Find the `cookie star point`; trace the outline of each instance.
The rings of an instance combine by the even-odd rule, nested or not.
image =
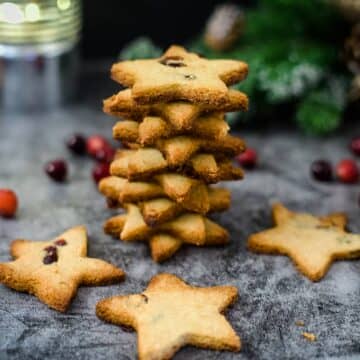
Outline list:
[[[166,359],[172,357],[182,346],[189,345],[219,350],[239,351],[241,347],[240,339],[222,313],[226,308],[237,299],[237,289],[231,286],[221,286],[206,288],[195,287],[187,284],[179,278],[171,274],[163,273],[155,276],[150,282],[146,290],[140,294],[114,297],[100,301],[97,305],[96,312],[101,319],[119,325],[132,326],[138,333],[138,346],[139,358],[144,360],[151,359]]]
[[[12,242],[10,251],[15,260],[0,264],[0,282],[15,290],[27,292],[33,294],[50,307],[62,312],[66,311],[80,284],[89,285],[99,285],[117,282],[124,278],[123,271],[104,261],[86,257],[87,251],[87,235],[85,226],[77,226],[66,231],[51,241],[34,241],[19,239]]]
[[[360,258],[360,235],[347,233],[344,229],[346,225],[347,219],[345,214],[341,213],[333,213],[326,216],[316,216],[306,213],[299,213],[291,211],[281,204],[274,204],[273,209],[274,227],[270,229],[251,235],[248,240],[248,248],[255,252],[274,254],[281,254],[289,256],[293,261],[299,270],[312,281],[318,281],[324,277],[334,260]]]

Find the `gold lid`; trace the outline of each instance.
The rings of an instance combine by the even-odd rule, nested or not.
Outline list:
[[[22,0],[0,1],[0,43],[5,44],[33,44],[50,43],[67,40],[73,41],[78,39],[81,28],[81,0],[38,0],[26,1]]]

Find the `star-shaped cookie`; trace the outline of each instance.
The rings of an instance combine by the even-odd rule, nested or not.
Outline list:
[[[208,212],[210,208],[210,204],[208,187],[201,181],[189,177],[174,173],[165,173],[155,176],[156,182],[138,182],[128,181],[127,179],[115,176],[111,176],[103,179],[99,184],[99,189],[105,196],[116,199],[121,203],[136,203],[140,201],[157,198],[165,195],[179,204],[186,209],[204,214]]]
[[[147,240],[150,245],[153,260],[159,262],[166,260],[170,257],[180,248],[183,243],[201,246],[223,245],[229,242],[229,237],[226,230],[214,222],[201,215],[192,213],[184,213],[179,216],[175,213],[173,219],[158,226],[152,227],[147,225],[139,207],[133,204],[126,204],[127,213],[115,216],[107,220],[104,225],[104,229],[107,234],[117,237],[124,241],[142,241]]]
[[[248,67],[246,63],[234,60],[208,60],[200,57],[194,53],[190,53],[180,46],[171,46],[161,58],[146,60],[125,61],[114,64],[111,70],[112,78],[123,85],[131,88],[133,98],[137,103],[144,104],[151,104],[157,102],[164,102],[184,100],[195,103],[210,104],[224,104],[228,99],[228,85],[232,85],[242,80],[246,77],[248,71]]]
[[[140,360],[155,360],[170,359],[182,346],[189,345],[219,350],[239,351],[241,346],[239,338],[222,313],[230,305],[237,300],[237,288],[230,286],[220,286],[204,288],[190,286],[174,275],[165,273],[154,276],[145,291],[140,294],[113,297],[102,300],[97,304],[96,311],[98,317],[113,324],[129,326],[135,329],[138,334],[138,354]]]
[[[103,285],[121,281],[125,275],[123,271],[102,260],[86,257],[87,251],[87,240],[86,227],[79,226],[70,229],[51,241],[14,240],[11,245],[11,254],[16,260],[5,263],[0,263],[0,282],[13,289],[30,293],[36,296],[43,302],[53,309],[63,312],[67,309],[76,292],[79,285]]]
[[[225,101],[221,104],[193,104],[189,102],[183,102],[157,103],[150,105],[143,105],[139,104],[133,99],[131,89],[125,89],[103,101],[103,111],[109,115],[141,120],[146,116],[155,115],[162,117],[178,131],[191,130],[197,123],[199,116],[205,116],[209,113],[220,112],[248,111],[248,97],[243,93],[233,89],[228,89]]]
[[[153,145],[161,139],[166,139],[182,135],[187,135],[191,134],[203,139],[214,140],[223,139],[228,134],[229,126],[223,115],[216,115],[209,115],[198,118],[190,131],[186,130],[178,130],[176,129],[160,117],[152,116],[144,117],[140,123],[132,120],[125,120],[117,122],[113,128],[113,138],[126,143],[136,142],[142,145]]]
[[[181,168],[183,169],[184,173],[196,179],[202,180],[208,184],[215,183],[220,181],[235,180],[243,179],[243,171],[239,168],[233,166],[231,160],[226,159],[218,162],[214,154],[197,154],[193,155],[188,160],[187,156],[179,160],[176,165],[168,161],[158,149],[149,147],[147,148],[141,148],[137,150],[123,149],[117,151],[114,161],[111,163],[110,170],[111,175],[126,178],[131,181],[143,180],[151,179],[152,176],[162,172],[167,172]]]
[[[290,211],[281,204],[277,202],[273,207],[274,228],[251,235],[248,241],[248,248],[256,252],[285,254],[290,257],[301,272],[306,276],[313,281],[318,281],[325,275],[330,266],[333,261],[341,259],[351,259],[360,257],[360,235],[356,234],[350,234],[344,230],[347,220],[345,215],[341,213],[334,213],[327,216],[317,217],[313,215],[305,213],[298,213]]]

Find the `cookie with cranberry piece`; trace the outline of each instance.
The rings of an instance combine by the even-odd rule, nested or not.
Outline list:
[[[152,104],[156,102],[166,102],[183,100],[195,103],[218,105],[226,103],[227,99],[228,90],[227,86],[233,85],[245,78],[248,72],[248,68],[247,64],[241,61],[233,60],[209,60],[202,58],[194,53],[190,53],[180,46],[171,46],[164,54],[161,58],[144,60],[124,61],[113,65],[111,71],[111,75],[114,80],[127,87],[131,87],[131,93],[134,100],[140,104]]]
[[[213,104],[194,104],[182,101],[181,102],[157,103],[150,105],[143,105],[139,104],[133,99],[131,89],[125,89],[103,101],[103,109],[105,113],[114,116],[133,119],[140,122],[145,116],[157,116],[161,117],[178,131],[191,130],[196,124],[199,117],[209,114],[240,111],[247,111],[248,107],[248,97],[243,93],[233,89],[228,89],[225,99],[225,102],[219,105]]]
[[[196,287],[187,284],[181,279],[172,274],[162,273],[152,278],[146,290],[140,294],[116,296],[102,300],[96,305],[96,315],[103,320],[118,325],[124,325],[134,328],[138,334],[138,355],[141,360],[170,359],[182,347],[188,345],[217,350],[239,351],[241,347],[241,341],[223,314],[227,308],[237,300],[238,290],[232,286]]]
[[[325,216],[316,216],[306,213],[299,213],[290,211],[281,204],[275,204],[273,207],[273,216],[275,224],[274,228],[251,235],[248,241],[248,248],[253,251],[262,253],[275,254],[283,254],[289,256],[293,261],[299,270],[312,281],[317,281],[324,277],[333,261],[344,259],[351,259],[360,258],[360,235],[348,233],[344,229],[347,221],[346,216],[341,213],[336,213]]]
[[[72,299],[76,293],[79,285],[102,285],[119,282],[126,276],[122,270],[102,260],[87,257],[87,234],[84,226],[79,226],[70,229],[51,241],[42,241],[16,240],[12,242],[10,251],[15,260],[7,263],[0,263],[0,282],[15,290],[33,294],[50,307],[61,312],[65,312],[69,306]]]

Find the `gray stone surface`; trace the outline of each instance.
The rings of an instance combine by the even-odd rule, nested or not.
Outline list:
[[[280,256],[253,255],[245,249],[247,235],[270,226],[270,204],[278,199],[293,209],[324,213],[335,211],[347,211],[350,220],[349,229],[360,232],[359,210],[356,199],[360,186],[316,183],[309,178],[309,165],[314,158],[323,157],[336,161],[348,155],[347,144],[352,131],[327,139],[312,139],[287,131],[242,132],[250,145],[258,149],[260,157],[260,168],[248,172],[244,182],[226,184],[232,189],[233,206],[228,212],[214,217],[231,232],[231,244],[223,248],[205,248],[185,247],[173,258],[161,265],[156,264],[150,259],[148,248],[142,244],[126,244],[108,237],[102,233],[102,222],[112,214],[105,206],[90,177],[92,160],[72,157],[63,146],[64,138],[75,131],[91,134],[95,132],[111,136],[112,121],[100,113],[100,101],[85,99],[83,104],[46,115],[0,116],[0,187],[10,187],[16,191],[20,200],[20,209],[15,220],[0,220],[0,262],[9,260],[8,247],[11,240],[18,237],[45,240],[74,225],[85,224],[90,232],[89,255],[107,260],[123,268],[128,275],[125,282],[116,286],[80,288],[68,312],[64,315],[51,310],[30,295],[15,292],[0,285],[0,359],[132,359],[136,357],[136,334],[127,332],[115,326],[106,324],[96,318],[94,310],[97,300],[108,296],[142,291],[152,276],[160,272],[172,272],[194,285],[207,286],[219,284],[231,284],[239,288],[240,300],[228,311],[228,318],[243,340],[243,348],[240,354],[202,350],[189,347],[182,350],[176,355],[175,359],[265,359],[360,358],[360,261],[341,261],[333,265],[325,278],[320,283],[312,283],[297,272],[288,258]],[[70,161],[70,176],[67,184],[61,185],[51,182],[43,173],[43,165],[47,160],[62,156]],[[309,331],[318,335],[318,341],[312,344],[302,338],[301,331]],[[295,320],[304,320],[304,329],[295,325]],[[94,91],[98,97],[93,81],[87,91]]]

